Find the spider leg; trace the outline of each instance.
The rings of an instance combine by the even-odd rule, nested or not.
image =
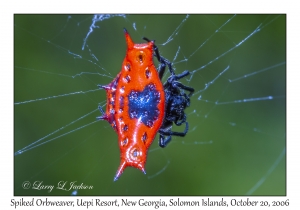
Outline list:
[[[161,80],[163,76],[165,71],[166,63],[161,60],[161,57],[158,50],[157,46],[154,44],[153,45],[154,50],[155,54],[155,55],[160,63],[161,63],[160,68],[158,71],[159,73],[159,77]],[[143,37],[144,40],[148,42],[151,42],[151,40],[147,39],[149,38]],[[154,40],[153,41],[154,43]]]
[[[193,88],[186,86],[179,82],[174,82],[172,85],[176,87],[178,87],[190,92],[188,96],[190,97],[193,93],[194,92],[194,88]]]
[[[161,56],[160,55],[158,49],[158,47],[154,44],[153,45],[154,50],[155,54],[155,55],[160,63],[161,63],[161,67],[159,71],[159,77],[161,80],[163,76],[165,71],[165,66],[167,65],[171,74],[171,75],[175,75],[175,73],[173,69],[170,61]],[[150,42],[152,41],[145,37],[143,37],[144,40],[148,42]],[[154,40],[153,41],[154,43]]]
[[[160,135],[159,140],[159,146],[163,148],[171,141],[171,136],[181,136],[181,137],[185,136],[188,131],[188,122],[184,122],[186,123],[185,131],[183,132],[176,132],[169,130],[168,131],[161,129],[159,131]],[[168,137],[165,137],[166,136]]]
[[[171,135],[170,135],[166,137],[164,135],[160,134],[159,139],[159,146],[163,148],[167,146],[166,145],[171,141]]]
[[[162,64],[161,62],[160,67],[158,71],[159,73],[159,77],[161,80],[165,72],[166,65],[163,63]]]
[[[179,126],[186,122],[186,114],[185,113],[183,117],[180,121],[176,120],[174,123],[178,126]]]
[[[175,75],[175,73],[172,67],[172,65],[170,61],[159,55],[159,53],[158,49],[155,44],[154,46],[155,56],[156,56],[158,60],[161,64],[161,66],[159,72],[159,77],[161,80],[164,74],[166,65],[167,65],[171,74],[171,75]]]
[[[142,39],[148,42],[151,42],[151,40],[147,39],[149,38],[143,37]],[[153,39],[153,41],[154,41],[154,40]]]
[[[172,76],[175,76],[175,73],[172,67],[172,65],[170,61],[161,56],[160,55],[159,62],[160,62],[165,65],[167,65]],[[162,76],[161,74],[160,76]],[[157,51],[158,53],[158,50]]]
[[[153,46],[155,54],[155,55],[160,63],[161,61],[162,63],[161,58],[161,57],[159,53],[158,48],[154,43],[154,40],[149,40],[148,38],[144,37],[143,38],[144,40],[148,42],[153,42]]]
[[[176,79],[174,80],[178,80],[184,77],[185,77],[191,73],[187,70],[186,70],[184,71],[180,74],[176,75],[175,76]]]
[[[189,128],[188,123],[189,122],[185,122],[186,126],[184,132],[175,132],[170,130],[168,131],[160,129],[159,132],[161,135],[172,136],[179,136],[184,137],[188,131]]]

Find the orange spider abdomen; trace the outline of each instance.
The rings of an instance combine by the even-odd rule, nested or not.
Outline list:
[[[134,43],[126,30],[124,29],[127,46],[127,50],[125,58],[123,62],[121,71],[113,81],[109,85],[103,86],[107,92],[107,104],[105,116],[101,118],[108,121],[117,132],[121,159],[119,168],[114,179],[116,181],[127,166],[135,167],[145,173],[145,166],[148,150],[162,124],[164,118],[165,102],[165,97],[164,88],[153,62],[153,41],[147,43],[137,44]]]

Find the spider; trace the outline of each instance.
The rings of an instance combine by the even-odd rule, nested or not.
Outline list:
[[[126,167],[131,166],[139,169],[146,174],[145,167],[148,149],[152,143],[158,131],[159,133],[159,143],[160,147],[165,147],[171,140],[171,136],[185,136],[188,131],[188,124],[184,111],[190,104],[190,98],[195,89],[181,84],[179,80],[189,75],[189,71],[185,71],[180,74],[176,75],[172,67],[172,63],[160,55],[157,47],[154,42],[147,38],[143,38],[148,43],[134,43],[126,29],[124,31],[127,47],[126,55],[123,61],[121,70],[109,85],[97,85],[101,88],[106,90],[107,99],[106,112],[103,111],[101,106],[98,107],[103,116],[97,117],[98,120],[105,120],[109,122],[118,135],[118,142],[120,150],[120,165],[115,176],[114,181],[118,179]],[[184,132],[176,132],[171,130],[174,122],[177,127],[185,123],[185,128]],[[164,85],[161,81],[165,71],[167,66],[171,74]],[[158,71],[153,63],[153,56],[157,57],[160,63]],[[185,91],[189,92],[188,96]]]
[[[187,70],[186,70],[180,74],[176,75],[172,67],[171,62],[160,55],[157,46],[153,44],[155,55],[160,63],[159,70],[158,69],[160,81],[165,73],[165,70],[167,65],[171,75],[167,80],[163,86],[164,87],[166,102],[165,114],[163,122],[159,130],[158,131],[160,135],[159,138],[159,146],[163,148],[170,142],[173,136],[179,136],[183,137],[187,134],[189,126],[188,122],[186,120],[186,115],[184,112],[185,108],[190,105],[190,98],[194,91],[195,90],[191,87],[186,86],[179,82],[179,80],[189,75],[191,73]],[[171,130],[174,122],[177,127],[185,123],[185,130],[182,132],[176,132]],[[148,42],[152,41],[145,37],[143,39]],[[182,89],[189,92],[188,96]]]

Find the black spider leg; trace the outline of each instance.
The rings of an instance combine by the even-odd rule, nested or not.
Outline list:
[[[160,129],[159,131],[160,135],[159,140],[159,146],[163,148],[171,141],[171,136],[179,136],[183,137],[187,134],[189,127],[188,122],[184,122],[186,123],[186,126],[184,132],[175,132],[170,130],[172,126],[172,123],[170,123],[168,127],[164,129]],[[166,136],[168,137],[165,137]]]
[[[186,86],[179,82],[177,82],[178,80],[183,78],[184,77],[188,76],[191,73],[187,70],[186,70],[180,74],[176,75],[173,75],[175,76],[169,78],[167,81],[168,84],[172,84],[172,87],[175,87],[183,89],[187,91],[189,91],[189,95],[188,95],[189,97],[193,94],[194,90],[195,89],[187,86]],[[185,98],[187,98],[186,95]]]
[[[153,47],[154,49],[155,55],[160,63],[159,76],[159,77],[161,80],[163,76],[165,71],[166,65],[167,65],[171,74],[171,75],[175,75],[175,73],[172,67],[171,62],[163,57],[159,54],[158,47],[154,44],[153,43]],[[148,42],[150,42],[152,41],[145,37],[143,37],[144,40]],[[154,43],[154,40],[153,41]]]
[[[186,115],[185,113],[180,121],[178,120],[174,121],[174,123],[178,126],[179,126],[186,122]]]

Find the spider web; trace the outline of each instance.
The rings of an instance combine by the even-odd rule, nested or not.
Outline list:
[[[15,15],[14,30],[14,153],[14,195],[196,195],[286,195],[286,15],[105,15]],[[119,151],[116,134],[106,121],[96,121],[96,117],[102,115],[97,108],[99,104],[105,107],[106,103],[105,91],[97,89],[97,84],[108,84],[120,71],[126,48],[123,30],[124,26],[136,43],[143,42],[142,37],[154,39],[162,56],[172,61],[176,74],[188,69],[192,75],[180,81],[184,84],[196,89],[191,99],[191,105],[186,111],[190,129],[186,137],[174,137],[167,147],[163,149],[158,146],[157,136],[149,151],[145,175],[135,168],[127,168],[117,182],[112,182],[119,163]],[[22,189],[23,181],[41,181],[43,185],[55,185],[60,181],[81,183],[94,186],[92,190],[54,190],[50,193],[46,190]],[[172,130],[183,131],[185,126],[174,126]],[[167,81],[168,72],[162,80]]]

